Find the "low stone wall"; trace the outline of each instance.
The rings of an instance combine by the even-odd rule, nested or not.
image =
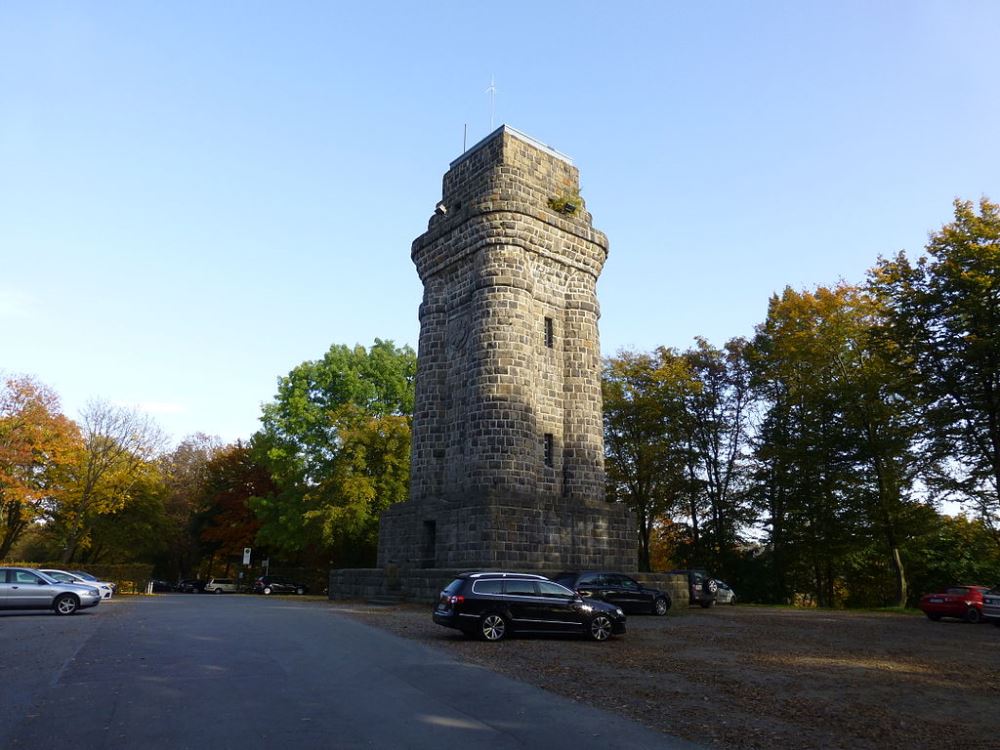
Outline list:
[[[342,569],[330,571],[329,586],[329,598],[333,600],[370,599],[390,596],[397,597],[402,601],[420,603],[434,603],[440,592],[460,571],[449,569],[427,569],[399,570],[390,565],[385,568],[367,569]]]
[[[453,569],[398,569],[391,565],[384,568],[331,570],[329,580],[329,598],[333,600],[366,600],[387,597],[396,597],[403,602],[434,604],[441,590],[461,571]],[[669,592],[674,607],[686,607],[689,603],[686,576],[677,574],[641,573],[633,576],[643,584]],[[554,575],[559,571],[549,571],[547,575]]]
[[[690,596],[688,591],[687,576],[682,574],[654,573],[639,573],[633,575],[641,584],[668,592],[671,597],[673,607],[685,607],[689,605]]]

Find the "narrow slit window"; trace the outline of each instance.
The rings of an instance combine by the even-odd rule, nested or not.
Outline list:
[[[554,447],[553,434],[548,433],[544,435],[544,462],[547,467],[553,467],[554,463],[553,461]]]
[[[553,319],[550,317],[544,317],[544,326],[545,346],[552,349],[554,345],[554,330]]]

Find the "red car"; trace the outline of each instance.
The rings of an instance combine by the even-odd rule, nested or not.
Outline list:
[[[982,619],[983,595],[990,587],[973,585],[971,586],[955,586],[947,588],[943,592],[927,594],[922,597],[919,607],[929,619],[936,621],[943,617],[950,617],[963,619],[970,623],[979,623]]]

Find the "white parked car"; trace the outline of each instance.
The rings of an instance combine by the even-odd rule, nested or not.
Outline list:
[[[62,570],[54,569],[42,569],[41,571],[50,577],[63,583],[68,583],[88,586],[97,589],[100,594],[102,599],[110,599],[114,592],[113,585],[109,582],[102,582],[85,578],[81,575]]]
[[[99,583],[104,583],[110,587],[114,593],[117,593],[117,583],[110,581],[101,581],[96,577],[91,574],[84,571],[76,570],[70,570],[69,573],[80,577],[92,584],[96,582]]]
[[[218,594],[227,593],[236,593],[238,590],[237,582],[233,579],[221,578],[212,578],[205,586],[204,591],[207,593],[214,593]]]
[[[736,602],[736,595],[732,588],[726,583],[720,580],[716,580],[717,587],[717,593],[716,600],[718,604],[729,604],[734,605]]]

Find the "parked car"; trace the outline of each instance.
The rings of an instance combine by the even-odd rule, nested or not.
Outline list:
[[[184,579],[179,582],[177,586],[177,591],[184,593],[203,593],[207,582],[201,579]]]
[[[984,593],[988,591],[990,587],[973,585],[950,586],[941,592],[926,594],[920,600],[919,607],[930,620],[937,621],[944,617],[963,619],[970,623],[979,623],[983,617]]]
[[[203,589],[205,593],[213,593],[217,594],[228,593],[235,593],[239,590],[236,580],[227,578],[212,578],[205,585]]]
[[[117,593],[117,585],[115,582],[107,581],[102,581],[88,572],[76,570],[72,570],[68,572],[81,578],[90,583],[100,583],[109,586],[113,593]]]
[[[500,641],[512,633],[584,634],[595,641],[603,641],[626,632],[626,616],[620,607],[597,600],[586,600],[575,592],[540,575],[508,572],[475,572],[460,574],[441,592],[433,613],[433,621],[442,626],[459,629],[468,636],[475,636],[488,641]]]
[[[984,619],[991,621],[995,626],[1000,627],[1000,585],[997,585],[983,594],[983,599],[982,614]]]
[[[304,584],[295,581],[287,577],[274,575],[265,575],[256,579],[253,586],[254,593],[266,595],[277,594],[294,594],[303,595],[308,592],[308,587]]]
[[[620,607],[625,613],[649,613],[662,616],[666,615],[672,603],[669,593],[654,588],[646,587],[631,577],[621,573],[590,571],[577,572],[565,571],[554,576],[552,580],[578,593],[585,598],[597,599]]]
[[[717,587],[716,602],[719,604],[725,604],[736,605],[736,595],[733,589],[723,581],[715,579],[715,582]]]
[[[72,583],[97,588],[100,594],[102,599],[110,599],[114,592],[113,588],[109,582],[90,581],[76,574],[61,570],[55,569],[41,569],[41,572],[58,581],[65,583]]]
[[[163,593],[175,591],[175,586],[167,581],[158,579],[154,579],[150,581],[152,593]]]
[[[12,567],[0,567],[0,609],[52,609],[57,615],[72,615],[80,609],[97,606],[101,601],[101,596],[97,589],[90,586],[61,582],[36,570]]]
[[[689,570],[673,570],[668,573],[686,575],[688,582],[689,604],[698,604],[704,608],[708,608],[714,606],[717,600],[718,588],[717,582],[705,570],[697,569]]]

